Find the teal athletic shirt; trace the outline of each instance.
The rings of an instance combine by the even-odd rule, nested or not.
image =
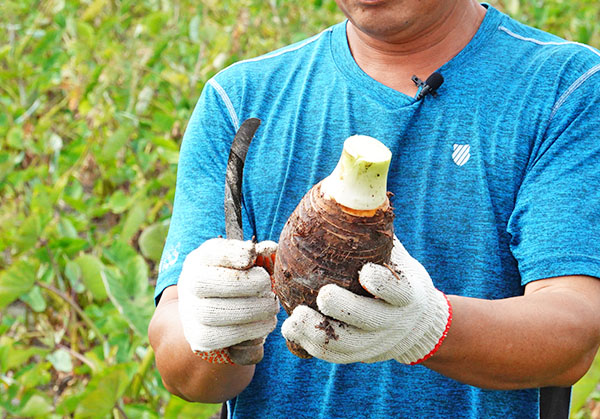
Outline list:
[[[487,4],[488,12],[479,30],[465,49],[438,70],[445,79],[437,97],[427,96],[420,101],[385,86],[366,75],[351,57],[343,21],[308,40],[228,67],[207,83],[190,120],[182,143],[173,213],[156,288],[157,300],[165,287],[176,284],[186,255],[207,239],[225,234],[223,202],[226,164],[232,139],[241,121],[253,116],[263,120],[247,154],[243,187],[245,239],[278,240],[283,225],[305,193],[335,168],[345,139],[354,134],[371,135],[386,144],[393,153],[388,184],[396,214],[394,230],[409,252],[426,267],[436,286],[445,293],[487,299],[499,299],[523,294],[524,284],[540,279],[566,275],[600,275],[600,53],[589,46],[571,43],[518,23]],[[538,418],[538,389],[511,391],[484,390],[457,382],[421,366],[405,366],[395,361],[367,364],[336,365],[315,359],[302,360],[289,353],[279,329],[287,314],[281,309],[278,328],[266,339],[264,360],[258,364],[251,384],[229,405],[231,418]]]

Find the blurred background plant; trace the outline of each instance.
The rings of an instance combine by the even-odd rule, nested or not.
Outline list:
[[[204,83],[217,71],[238,60],[262,54],[283,45],[299,41],[342,19],[334,0],[202,0],[3,0],[0,4],[0,417],[208,417],[218,410],[218,405],[190,404],[165,392],[155,368],[145,332],[154,308],[152,294],[160,256],[171,213],[179,146],[185,126]],[[600,46],[600,5],[596,0],[538,1],[497,0],[490,3],[518,19],[574,41]],[[576,387],[572,410],[575,418],[600,418],[600,361]]]

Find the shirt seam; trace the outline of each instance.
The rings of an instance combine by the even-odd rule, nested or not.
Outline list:
[[[207,83],[215,89],[221,98],[228,110],[229,115],[234,126],[235,131],[237,131],[239,127],[239,118],[237,114],[230,98],[227,93],[221,85],[214,79],[210,79]]]
[[[269,53],[261,56],[240,61],[237,62],[218,72],[213,78],[209,79],[207,83],[215,89],[223,101],[227,108],[235,130],[237,131],[239,127],[239,117],[227,92],[215,79],[218,75],[238,65],[247,63],[256,62],[278,57],[287,53],[296,51],[316,41],[321,38],[321,36],[328,32],[332,32],[332,27],[329,27],[316,35],[295,46],[291,46],[285,47],[276,52]]]
[[[594,54],[600,57],[600,51],[588,45],[577,42],[564,40],[562,41],[543,41],[535,38],[523,36],[512,31],[505,26],[501,25],[497,28],[510,36],[521,41],[530,42],[542,46],[564,46],[573,45],[582,47],[590,51]],[[600,70],[600,65],[596,65],[578,78],[560,97],[553,107],[550,115],[548,121],[552,121],[557,112],[566,101],[570,95],[594,74]]]
[[[515,38],[521,40],[534,43],[538,45],[554,45],[558,46],[565,45],[577,45],[585,48],[589,50],[596,55],[600,56],[600,52],[594,48],[588,45],[582,43],[571,41],[543,41],[533,38],[523,36],[516,33],[510,30],[506,26],[500,25],[498,29]]]
[[[549,118],[551,122],[555,115],[560,108],[566,101],[570,95],[574,93],[583,83],[595,74],[600,71],[600,63],[590,69],[582,75],[563,93],[555,104]]]

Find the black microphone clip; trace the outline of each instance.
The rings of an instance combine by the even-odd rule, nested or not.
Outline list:
[[[444,81],[443,77],[439,72],[434,72],[428,77],[426,81],[423,81],[415,75],[412,76],[411,79],[421,90],[416,98],[417,101],[423,99],[426,95],[430,94],[434,97],[437,97],[437,89],[441,86]]]

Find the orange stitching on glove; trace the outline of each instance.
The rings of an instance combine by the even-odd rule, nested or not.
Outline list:
[[[223,364],[235,364],[230,358],[227,349],[219,349],[221,350],[216,350],[205,352],[201,352],[197,351],[193,352],[202,359],[210,363]]]

